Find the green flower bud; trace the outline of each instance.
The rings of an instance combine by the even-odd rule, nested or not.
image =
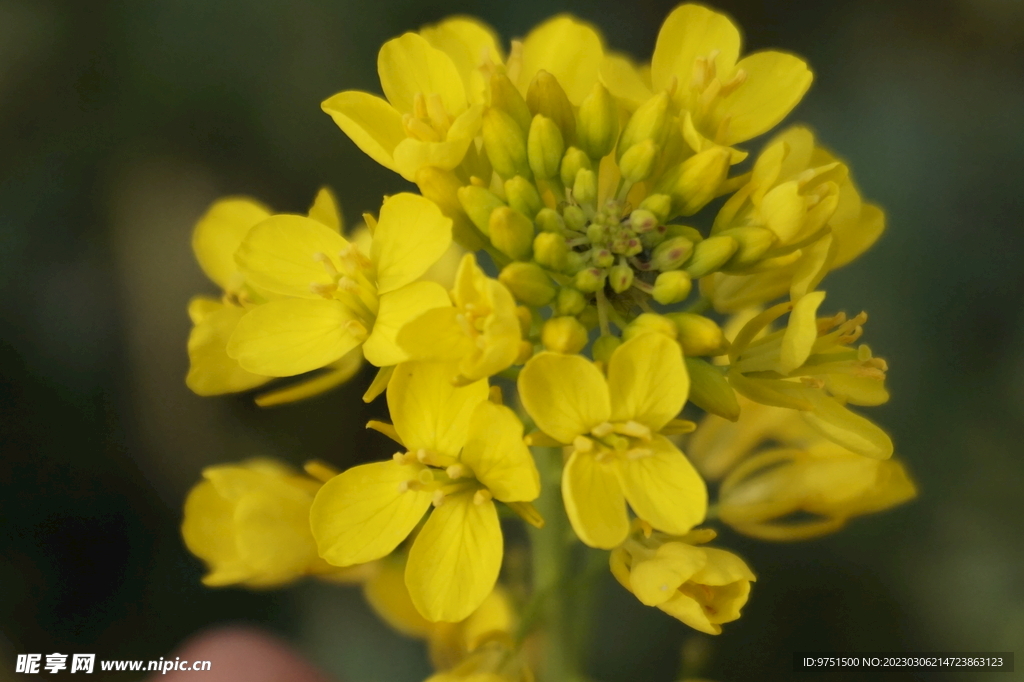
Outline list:
[[[555,271],[562,271],[566,268],[568,254],[570,250],[565,238],[559,234],[551,232],[541,232],[534,237],[533,247],[535,260],[543,266]]]
[[[541,333],[541,340],[546,349],[559,353],[572,354],[578,353],[587,345],[588,339],[587,329],[574,317],[565,316],[549,318],[544,324]]]
[[[553,209],[549,208],[542,208],[534,218],[536,224],[539,230],[558,234],[562,234],[565,229],[565,222],[561,215]]]
[[[693,256],[687,265],[686,270],[692,278],[697,279],[716,271],[731,258],[738,248],[738,242],[730,236],[712,236],[694,245]]]
[[[543,208],[543,204],[535,186],[528,180],[520,176],[515,176],[505,182],[504,186],[509,206],[519,212],[532,219]]]
[[[522,305],[518,305],[515,310],[516,316],[519,322],[521,333],[523,337],[528,337],[530,334],[534,324],[534,314],[529,307]]]
[[[730,153],[728,149],[716,146],[696,154],[668,171],[656,185],[655,191],[672,196],[672,215],[690,216],[696,213],[714,198],[718,190],[727,177],[730,160]]]
[[[690,313],[671,313],[666,316],[675,324],[678,334],[677,338],[683,349],[684,355],[691,357],[696,356],[717,355],[727,346],[722,329],[711,319],[702,315]]]
[[[568,144],[575,140],[575,132],[576,122],[573,108],[563,88],[558,82],[556,77],[544,70],[539,70],[527,89],[526,103],[533,115],[540,114],[552,120],[558,127],[562,134],[563,139]]]
[[[595,265],[600,268],[610,268],[615,262],[615,256],[609,249],[593,249],[593,260]]]
[[[494,170],[503,178],[510,178],[516,175],[532,177],[528,162],[525,133],[511,116],[498,109],[491,108],[484,114],[482,126],[482,135],[486,152]]]
[[[649,232],[659,226],[658,218],[651,211],[644,209],[635,209],[630,215],[629,220],[631,228],[637,233],[641,234]]]
[[[534,117],[529,129],[528,144],[528,158],[531,169],[537,178],[547,179],[558,176],[561,162],[565,147],[562,135],[558,127],[551,119],[538,114]]]
[[[476,251],[484,247],[485,240],[462,207],[458,194],[461,187],[461,182],[452,171],[426,166],[417,171],[416,180],[422,195],[435,203],[445,216],[452,220],[452,238],[466,250]]]
[[[728,229],[718,232],[716,236],[726,236],[731,237],[737,241],[738,247],[736,252],[724,267],[729,270],[741,270],[749,267],[759,262],[764,254],[769,250],[776,240],[775,234],[767,228],[748,226]]]
[[[689,400],[705,411],[722,417],[731,421],[736,421],[740,413],[740,407],[734,390],[718,368],[704,360],[686,356],[684,360],[690,379],[690,387]]]
[[[566,258],[566,263],[565,272],[571,274],[575,274],[587,267],[587,261],[584,254],[570,250]]]
[[[654,332],[663,334],[673,339],[677,337],[677,329],[673,322],[663,315],[652,313],[643,313],[625,327],[622,336],[623,340],[628,340],[642,334]]]
[[[473,223],[485,234],[489,234],[489,223],[492,211],[506,205],[502,200],[487,189],[473,185],[466,185],[456,190],[459,202]]]
[[[623,154],[619,164],[623,179],[628,183],[641,182],[649,177],[654,168],[660,149],[653,141],[648,139],[637,143]]]
[[[689,259],[694,248],[693,243],[682,237],[675,237],[664,241],[656,246],[653,251],[651,261],[651,267],[656,270],[663,271],[674,270],[678,268]]]
[[[517,300],[527,305],[537,307],[546,305],[552,301],[556,294],[556,289],[550,278],[541,267],[534,263],[520,262],[515,262],[506,266],[501,272],[498,279],[510,290]]]
[[[703,235],[697,229],[690,226],[673,224],[666,226],[666,238],[679,237],[683,237],[696,244],[704,239]]]
[[[639,208],[645,210],[649,211],[655,215],[659,224],[663,224],[667,221],[671,211],[671,197],[664,194],[653,194],[646,197],[640,204]]]
[[[592,354],[595,361],[607,363],[615,349],[619,347],[622,343],[622,339],[612,335],[603,335],[594,341],[592,349]]]
[[[689,295],[692,288],[692,280],[688,273],[684,271],[677,270],[664,272],[658,275],[654,285],[653,296],[654,300],[663,305],[668,305],[684,301]]]
[[[637,109],[630,118],[620,136],[617,149],[617,160],[621,162],[624,153],[637,144],[645,140],[650,140],[659,145],[667,133],[669,120],[668,112],[669,98],[667,93],[663,91],[650,98]]]
[[[519,126],[525,134],[530,128],[532,116],[525,100],[517,88],[505,74],[495,73],[490,77],[490,101],[493,108],[499,109],[510,116]]]
[[[634,273],[632,268],[627,265],[621,263],[612,267],[609,272],[609,283],[612,289],[617,293],[622,293],[631,287],[634,279]]]
[[[597,193],[597,180],[596,175],[593,170],[585,169],[581,169],[577,174],[572,189],[573,193],[573,197],[579,204],[592,206],[596,203]]]
[[[558,292],[555,305],[558,315],[564,315],[575,316],[580,314],[586,307],[587,302],[585,297],[579,290],[569,287],[561,287]]]
[[[499,207],[491,213],[489,224],[489,234],[492,244],[500,251],[515,260],[524,260],[529,254],[532,245],[534,233],[532,221],[522,214],[508,207]]]
[[[615,145],[619,130],[619,120],[617,104],[615,100],[601,83],[597,83],[581,104],[577,116],[577,140],[580,147],[590,158],[599,159],[611,152]]]
[[[587,223],[587,219],[583,210],[579,206],[569,205],[563,209],[563,216],[566,228],[578,232],[583,230]]]
[[[598,268],[587,268],[578,272],[574,279],[574,287],[584,293],[594,293],[603,287],[605,282],[605,275],[604,271]]]
[[[560,168],[560,178],[564,186],[569,188],[573,187],[577,173],[582,169],[592,169],[592,164],[590,158],[581,150],[575,147],[571,147],[566,150]]]

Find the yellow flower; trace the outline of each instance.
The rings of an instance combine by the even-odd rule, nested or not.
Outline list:
[[[443,288],[434,282],[415,281],[449,249],[452,222],[443,216],[434,204],[419,196],[402,193],[384,200],[368,257],[335,231],[312,219],[293,215],[275,215],[249,230],[235,257],[248,282],[275,295],[274,299],[249,311],[238,323],[226,350],[245,370],[271,376],[293,376],[329,365],[360,346],[367,360],[378,367],[393,366],[407,358],[394,339],[401,326],[421,312],[449,303]]]
[[[456,275],[455,285],[450,293],[452,305],[437,306],[415,317],[397,333],[398,346],[413,359],[452,362],[457,363],[457,371],[452,379],[458,383],[467,383],[491,376],[510,366],[523,351],[522,332],[513,297],[502,283],[486,276],[477,264],[473,254],[465,254]]]
[[[884,386],[887,364],[881,358],[874,358],[866,345],[851,347],[862,335],[867,316],[864,312],[848,320],[843,312],[830,318],[817,318],[816,313],[825,296],[825,292],[817,291],[806,295],[794,303],[779,304],[754,317],[738,333],[729,351],[730,365],[727,378],[737,391],[755,402],[799,410],[805,421],[825,437],[854,452],[877,459],[886,459],[892,455],[893,445],[888,435],[871,421],[847,408],[846,404],[872,406],[887,402],[889,395]],[[784,329],[758,336],[767,326],[788,312],[790,317]]]
[[[613,94],[635,107],[655,93],[668,91],[683,120],[689,119],[690,139],[701,138],[723,146],[731,146],[762,134],[778,124],[799,102],[811,84],[812,74],[803,61],[795,56],[775,51],[756,52],[740,59],[741,39],[738,29],[726,16],[696,4],[679,5],[667,18],[660,29],[650,66],[649,81],[645,82],[645,73],[635,68],[622,56],[610,55],[601,66],[601,78]],[[696,151],[702,151],[701,146],[690,143]]]
[[[788,291],[794,300],[813,290],[827,273],[852,261],[876,242],[884,229],[885,217],[879,207],[863,202],[845,165],[816,143],[813,134],[806,128],[795,126],[776,136],[760,155],[747,183],[733,194],[716,216],[713,235],[737,228],[762,228],[770,230],[777,242],[758,261],[749,263],[747,270],[734,268],[727,273],[717,273],[701,281],[701,289],[719,312],[734,312],[778,298]]]
[[[224,291],[221,300],[199,295],[190,302],[188,311],[194,326],[188,341],[190,368],[185,382],[195,393],[206,396],[243,391],[260,386],[274,378],[245,370],[227,352],[227,344],[246,311],[275,297],[271,293],[257,289],[248,281],[235,262],[235,253],[250,229],[271,216],[270,210],[250,198],[227,198],[215,202],[197,224],[193,234],[193,248],[202,269]],[[296,385],[262,394],[255,399],[257,403],[265,406],[294,401],[320,393],[344,382],[353,376],[362,363],[362,354],[357,348],[332,364],[327,372]],[[333,195],[325,188],[320,190],[309,212],[310,218],[336,231],[342,229],[342,220]]]
[[[742,559],[725,550],[700,545],[715,538],[714,531],[702,529],[693,531],[684,537],[673,537],[660,533],[634,533],[621,545],[612,551],[610,561],[612,573],[620,583],[646,605],[656,607],[699,631],[714,635],[721,634],[723,624],[737,620],[750,592],[750,583],[757,579]]]
[[[678,344],[662,334],[648,333],[627,340],[612,353],[607,364],[607,377],[591,362],[583,357],[546,352],[534,356],[521,371],[518,384],[522,403],[541,431],[558,442],[572,445],[562,476],[562,492],[568,516],[580,540],[593,547],[609,549],[622,543],[629,531],[626,501],[638,517],[660,530],[681,536],[704,519],[707,502],[706,485],[683,454],[660,431],[669,427],[686,402],[689,382]]]
[[[603,40],[599,32],[590,25],[571,16],[563,14],[547,20],[533,29],[521,43],[514,41],[507,69],[509,77],[525,97],[538,73],[543,70],[555,77],[571,103],[578,106],[590,92],[599,77],[599,67],[603,58]]]
[[[539,496],[539,474],[522,439],[522,426],[514,412],[488,400],[489,390],[485,380],[455,388],[450,380],[454,368],[440,363],[404,363],[397,367],[387,389],[387,399],[394,426],[372,423],[407,449],[389,461],[357,466],[330,480],[318,494],[309,518],[322,557],[335,566],[346,566],[376,559],[391,553],[419,523],[432,504],[436,507],[412,543],[404,579],[415,607],[427,620],[456,622],[473,612],[494,588],[503,555],[502,535],[493,498],[506,503],[527,502]]]
[[[208,466],[203,472],[203,480],[192,489],[185,503],[182,534],[188,549],[208,564],[209,572],[203,579],[204,584],[211,586],[241,584],[252,587],[268,587],[290,582],[306,574],[336,571],[318,557],[316,545],[309,527],[309,510],[321,482],[298,474],[285,466],[269,460],[252,460],[236,465]]]

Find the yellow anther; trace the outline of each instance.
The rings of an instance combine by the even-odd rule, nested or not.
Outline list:
[[[475,492],[473,499],[474,504],[481,505],[491,500],[493,496],[489,490],[484,489],[480,489]]]
[[[591,430],[592,434],[598,438],[602,438],[614,432],[615,428],[612,423],[607,421],[598,425]]]
[[[650,441],[652,437],[651,428],[634,420],[623,423],[619,423],[615,425],[615,431],[620,434],[640,439],[646,441]]]
[[[800,380],[805,385],[815,389],[821,389],[825,387],[825,383],[822,379],[815,377],[801,377]]]
[[[626,457],[631,460],[635,460],[649,457],[654,455],[654,450],[647,448],[632,448],[626,452]]]
[[[344,327],[352,336],[361,341],[365,340],[369,336],[368,331],[364,325],[357,320],[350,320],[345,323]]]
[[[341,276],[331,259],[323,252],[317,252],[312,255],[314,260],[321,263],[326,271],[331,277],[336,278]]]
[[[428,118],[427,102],[423,92],[415,92],[413,100],[413,116],[418,119],[424,119]]]
[[[465,465],[458,463],[450,466],[445,470],[447,475],[453,480],[465,477],[469,477],[471,473]]]
[[[741,85],[744,83],[747,78],[747,74],[745,70],[739,69],[729,81],[722,85],[720,93],[722,97],[726,97],[737,89]]]
[[[445,108],[440,95],[436,93],[432,93],[427,99],[426,105],[430,121],[435,129],[443,133],[447,133],[452,121]]]
[[[427,463],[428,458],[429,454],[426,450],[421,448],[417,450],[416,455],[417,460],[422,463]]]
[[[409,114],[405,114],[402,120],[405,131],[409,136],[422,141],[433,142],[439,142],[441,139],[437,132],[426,122]]]
[[[333,294],[337,289],[337,284],[328,284],[313,282],[310,285],[310,289],[313,293],[328,299],[333,299]]]
[[[436,490],[433,494],[431,502],[434,507],[440,507],[444,502],[446,497],[444,492],[440,490]]]
[[[590,452],[593,448],[594,444],[592,440],[584,436],[576,436],[573,442],[573,446],[576,451],[583,453]]]

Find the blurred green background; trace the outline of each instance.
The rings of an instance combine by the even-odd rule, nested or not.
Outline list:
[[[213,290],[191,258],[190,228],[212,199],[228,193],[255,194],[280,211],[304,211],[321,183],[334,187],[351,222],[403,183],[359,152],[318,108],[320,100],[345,88],[376,90],[376,50],[384,40],[456,12],[476,13],[510,39],[558,11],[570,11],[601,26],[611,47],[646,56],[672,2],[404,0],[178,0],[110,1],[0,0],[0,663],[0,679],[12,678],[16,653],[93,652],[100,658],[158,659],[195,630],[224,621],[255,622],[288,636],[316,662],[348,682],[419,680],[429,672],[421,644],[393,635],[368,612],[357,590],[306,583],[281,591],[208,590],[200,585],[201,565],[185,552],[178,534],[181,501],[205,465],[264,453],[298,463],[314,456],[343,466],[380,457],[381,440],[364,434],[363,424],[384,409],[357,400],[370,376],[309,403],[262,412],[245,397],[200,400],[185,388],[188,297]],[[790,679],[793,650],[1024,651],[1024,349],[1024,4],[1019,0],[721,1],[716,6],[737,18],[751,48],[778,47],[807,57],[818,77],[792,119],[805,121],[851,166],[865,196],[888,210],[888,231],[872,252],[828,280],[829,310],[870,311],[866,339],[891,365],[892,402],[872,413],[891,433],[923,491],[915,504],[856,521],[840,535],[799,545],[765,545],[727,534],[722,541],[746,557],[760,577],[743,617],[714,642],[706,677],[729,682]],[[606,681],[672,681],[687,629],[607,581],[589,668]],[[885,679],[971,679],[970,674],[902,673]],[[807,679],[857,679],[832,673]]]

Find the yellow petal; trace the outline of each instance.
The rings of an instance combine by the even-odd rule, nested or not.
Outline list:
[[[348,247],[348,242],[336,232],[319,222],[303,216],[282,214],[273,216],[251,229],[236,252],[236,261],[249,282],[260,288],[273,293],[322,300],[321,296],[313,291],[312,285],[332,286],[336,282],[321,259],[327,257],[338,271],[342,269],[338,257],[341,252]]]
[[[833,398],[816,395],[813,409],[803,413],[804,420],[828,439],[856,453],[876,459],[888,459],[893,453],[894,448],[890,437],[879,427],[866,418],[850,410]]]
[[[689,626],[701,632],[713,635],[721,634],[722,629],[720,625],[711,623],[702,606],[694,598],[678,591],[672,598],[657,607]]]
[[[703,547],[707,560],[703,567],[694,574],[692,581],[702,585],[721,586],[741,580],[750,581],[755,581],[756,577],[747,565],[741,558],[730,552],[712,547]]]
[[[402,441],[411,452],[423,449],[433,453],[455,457],[466,442],[471,417],[477,405],[487,400],[488,388],[486,380],[459,387],[454,386],[451,381],[456,372],[453,365],[442,363],[408,362],[397,366],[387,389],[387,402],[394,425]]]
[[[728,118],[725,139],[717,140],[720,144],[731,145],[748,140],[769,130],[781,121],[799,102],[810,86],[814,77],[804,61],[792,55],[774,51],[764,51],[749,55],[736,63],[736,71],[746,72],[746,80],[721,101],[714,115],[720,120]]]
[[[397,170],[393,158],[394,149],[406,136],[400,113],[386,101],[368,93],[356,91],[346,91],[337,94],[324,101],[321,106],[323,111],[328,114],[349,138],[365,153],[378,163],[393,171]]]
[[[653,94],[648,84],[643,81],[640,71],[630,59],[624,55],[613,53],[606,53],[600,67],[600,80],[608,89],[611,94],[617,98],[624,101],[629,109],[635,109],[641,104],[650,99]]]
[[[818,335],[816,313],[826,295],[823,290],[806,294],[795,303],[781,342],[778,370],[782,374],[788,374],[804,364],[810,355]]]
[[[206,315],[193,327],[188,340],[188,349],[190,365],[186,381],[187,386],[198,395],[209,396],[248,390],[270,381],[269,377],[252,373],[241,368],[238,361],[228,356],[226,346],[239,321],[246,314],[244,309],[217,303],[217,310]]]
[[[221,310],[225,305],[221,300],[202,295],[191,298],[187,308],[188,315],[193,325],[198,325],[209,316]]]
[[[726,15],[714,12],[700,5],[685,4],[676,8],[664,21],[658,35],[651,63],[651,76],[653,88],[655,92],[671,87],[673,76],[676,80],[675,91],[680,94],[688,93],[693,74],[695,60],[699,57],[707,57],[717,50],[715,64],[718,75],[731,73],[738,57],[741,43],[739,31]]]
[[[319,549],[320,556],[333,565],[346,566],[378,559],[390,553],[408,536],[430,506],[432,493],[423,490],[407,489],[402,484],[415,480],[424,467],[417,464],[398,464],[394,460],[356,466],[326,482],[317,494],[311,507],[309,521]]]
[[[679,542],[669,542],[658,548],[655,556],[635,562],[630,573],[630,589],[642,603],[648,606],[656,606],[669,600],[675,593],[679,586],[691,578],[707,561],[704,549]]]
[[[262,204],[250,198],[238,197],[221,199],[214,203],[197,223],[192,236],[192,246],[197,259],[205,274],[223,289],[228,290],[232,288],[233,278],[238,269],[234,259],[235,253],[250,228],[269,217],[271,212]]]
[[[621,486],[616,473],[617,465],[616,461],[598,462],[593,455],[573,452],[566,463],[562,477],[562,493],[567,515],[576,534],[588,546],[604,549],[612,549],[625,541],[629,531],[629,519]]]
[[[619,476],[625,496],[636,515],[657,529],[675,535],[683,535],[704,520],[707,509],[707,491],[705,483],[688,459],[665,437],[656,435],[652,442],[644,445],[652,451],[650,455],[633,458],[626,456],[618,470]]]
[[[455,117],[464,111],[467,105],[465,88],[456,66],[448,55],[432,46],[422,36],[412,33],[408,33],[384,43],[378,55],[378,71],[384,93],[388,100],[400,113],[413,113],[415,95],[420,94],[426,97],[432,94],[439,95],[448,114]]]
[[[311,207],[308,212],[308,217],[330,228],[339,234],[343,232],[344,225],[338,202],[332,191],[326,187],[322,187],[318,192]]]
[[[862,207],[859,219],[849,228],[841,232],[837,231],[838,249],[833,267],[837,268],[848,263],[860,255],[875,243],[885,229],[885,213],[875,205],[866,204]]]
[[[411,547],[406,570],[406,581],[413,603],[424,617],[432,621],[456,622],[465,619],[482,603],[495,587],[503,555],[503,539],[496,509],[490,500],[477,505],[471,492],[447,497],[442,505],[433,511]]]
[[[399,331],[409,322],[428,310],[451,306],[448,294],[441,285],[431,282],[420,281],[409,284],[381,296],[379,302],[379,310],[371,333],[364,344],[363,351],[367,360],[372,364],[379,367],[394,365],[410,359],[408,354],[399,347],[396,340]]]
[[[377,282],[379,294],[386,293],[411,282],[420,276],[443,255],[450,245],[452,223],[434,203],[418,195],[402,193],[390,197],[384,201],[372,243],[370,256],[377,268]]]
[[[358,345],[359,341],[346,328],[345,323],[353,319],[351,312],[341,303],[331,300],[286,299],[257,306],[242,317],[228,343],[227,351],[245,370],[269,376],[291,376],[323,367],[337,360]]]
[[[469,427],[468,436],[460,461],[469,466],[478,480],[486,486],[496,499],[506,502],[535,500],[540,494],[540,480],[538,471],[529,450],[523,442],[523,425],[511,409],[485,400],[476,406]]]
[[[548,435],[563,443],[571,443],[576,436],[588,433],[597,425],[609,419],[611,412],[609,390],[606,381],[596,366],[582,356],[543,352],[531,358],[520,373],[518,384],[521,399],[525,408],[540,429]]]
[[[571,102],[576,105],[580,104],[590,91],[597,80],[603,53],[602,40],[599,34],[589,25],[567,15],[561,15],[548,20],[531,31],[523,41],[522,68],[517,84],[524,94],[537,72],[543,69],[555,76]]]
[[[445,52],[451,59],[460,74],[469,94],[471,103],[483,103],[486,86],[479,68],[489,63],[500,66],[503,61],[496,34],[490,26],[468,17],[454,17],[445,20],[434,26],[425,27],[419,32],[432,46]]]
[[[406,180],[415,181],[418,172],[422,167],[430,166],[448,170],[456,168],[462,161],[472,141],[471,136],[437,142],[423,141],[412,138],[406,138],[395,149],[394,156],[396,169]]]
[[[255,397],[254,402],[261,407],[272,407],[304,400],[324,393],[348,381],[354,377],[362,366],[363,356],[361,348],[354,348],[337,361],[328,366],[327,371],[311,378],[279,389],[261,393]]]
[[[221,496],[209,480],[203,480],[190,491],[186,499],[181,530],[184,541],[189,551],[206,562],[211,570],[211,577],[218,574],[212,584],[221,585],[239,582],[245,579],[248,574],[241,562],[234,536],[234,503]]]
[[[473,344],[457,320],[463,313],[452,306],[428,311],[420,315],[400,329],[397,336],[397,343],[412,359],[438,361],[458,361],[473,350]]]
[[[431,632],[433,625],[419,614],[412,602],[404,578],[405,563],[394,559],[385,559],[378,564],[379,568],[364,585],[364,595],[372,608],[386,623],[399,632],[410,637],[425,638]]]
[[[689,377],[683,362],[682,351],[677,343],[663,334],[647,333],[631,339],[620,346],[613,352],[608,365],[608,385],[612,401],[611,419],[615,421],[635,420],[650,427],[654,431],[658,431],[679,414],[687,398],[689,390]]]

